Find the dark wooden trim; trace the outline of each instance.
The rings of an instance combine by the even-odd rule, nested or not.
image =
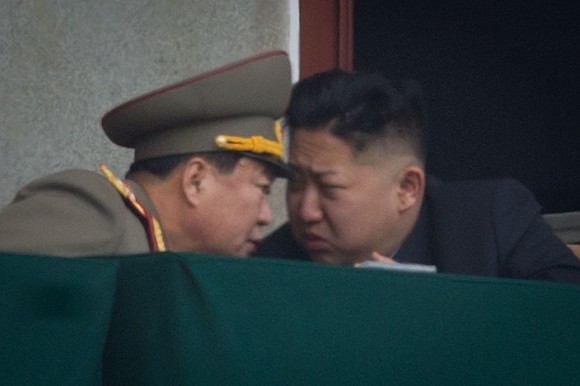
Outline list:
[[[354,0],[339,0],[338,19],[338,67],[344,70],[353,70],[353,14]]]
[[[299,6],[300,14],[300,78],[305,78],[315,73],[337,67],[347,70],[351,70],[353,61],[353,6],[354,0],[300,0]]]

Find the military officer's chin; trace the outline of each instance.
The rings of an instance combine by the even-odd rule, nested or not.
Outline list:
[[[240,251],[234,255],[234,257],[245,258],[249,257],[255,253],[258,247],[261,242],[261,239],[248,239],[240,249]]]

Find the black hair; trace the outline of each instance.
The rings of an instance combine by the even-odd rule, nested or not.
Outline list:
[[[220,173],[225,174],[230,174],[235,168],[238,162],[244,155],[240,153],[224,151],[222,152],[207,152],[180,154],[140,160],[132,163],[126,175],[127,178],[139,171],[145,171],[154,175],[160,178],[165,178],[180,164],[193,156],[200,156],[217,168]]]
[[[425,162],[424,135],[426,120],[421,91],[417,82],[409,80],[399,81],[391,81],[378,74],[345,71],[336,69],[316,74],[299,82],[294,86],[285,118],[291,137],[295,129],[315,130],[332,122],[331,132],[338,137],[347,140],[355,152],[360,152],[366,149],[370,143],[380,138],[402,140],[409,144],[419,159]]]

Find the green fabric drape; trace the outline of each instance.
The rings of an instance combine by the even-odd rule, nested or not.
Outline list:
[[[48,257],[0,254],[0,385],[101,385],[101,358],[107,335],[115,293],[117,266],[115,261],[105,262],[90,260],[63,259]]]
[[[12,384],[48,384],[17,381],[47,379],[24,374],[33,370],[45,374],[58,384],[176,385],[381,385],[438,384],[573,385],[580,379],[580,288],[569,285],[453,275],[412,273],[327,266],[304,262],[257,259],[241,260],[224,257],[164,253],[153,255],[67,260],[25,256],[2,255],[2,308],[20,309],[0,318],[2,333],[2,374],[8,358]],[[46,326],[46,313],[51,313],[51,324]],[[15,333],[5,333],[6,326]]]

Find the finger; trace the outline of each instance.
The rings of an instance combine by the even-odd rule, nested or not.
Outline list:
[[[380,254],[377,252],[373,252],[371,256],[371,260],[374,261],[386,263],[390,263],[392,264],[397,262],[391,258],[387,256],[384,256]]]

